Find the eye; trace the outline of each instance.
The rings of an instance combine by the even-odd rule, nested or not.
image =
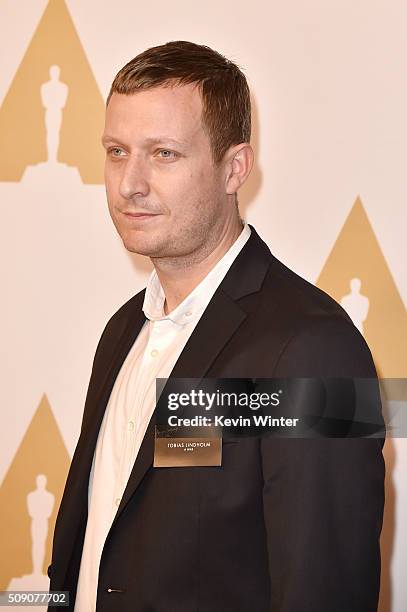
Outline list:
[[[119,147],[111,147],[108,151],[108,153],[112,155],[114,157],[119,157],[123,155],[124,153],[123,149]]]
[[[163,150],[159,150],[158,153],[161,158],[168,159],[174,159],[177,157],[177,153],[174,151],[166,149],[161,149]]]

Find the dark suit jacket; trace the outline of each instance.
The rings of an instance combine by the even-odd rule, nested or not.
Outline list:
[[[380,570],[379,537],[382,523],[384,470],[381,439],[288,439],[267,437],[224,439],[222,467],[152,468],[155,414],[153,415],[103,550],[99,573],[97,612],[373,612],[377,606]],[[377,376],[369,348],[343,309],[329,296],[288,269],[270,253],[269,249],[251,226],[252,233],[211,300],[172,371],[172,377],[260,378],[298,376]],[[80,437],[75,451],[55,527],[52,561],[49,571],[51,590],[69,590],[74,602],[87,516],[88,479],[100,424],[116,377],[146,318],[141,310],[145,289],[122,306],[108,322],[97,347],[85,405]]]

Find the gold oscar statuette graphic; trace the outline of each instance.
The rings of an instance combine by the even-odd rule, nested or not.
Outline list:
[[[0,488],[0,524],[2,555],[0,579],[0,590],[48,590],[49,586],[47,568],[51,560],[52,540],[56,516],[61,499],[70,463],[70,459],[47,397],[44,394],[17,451]]]
[[[407,399],[406,386],[402,379],[407,377],[407,315],[405,306],[362,203],[358,196],[336,240],[317,281],[317,285],[329,294],[344,307],[369,345],[380,377],[390,379],[401,379],[397,385],[393,380],[391,387],[392,397],[387,399],[402,400]]]
[[[104,119],[104,103],[85,53],[64,0],[50,0],[33,36],[0,108],[0,181],[16,182],[35,179],[47,180],[51,172],[54,179],[66,179],[87,184],[103,184],[103,171],[104,153],[100,141]]]

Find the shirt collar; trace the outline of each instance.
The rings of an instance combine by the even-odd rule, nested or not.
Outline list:
[[[167,315],[165,314],[163,309],[165,300],[165,295],[157,274],[154,268],[149,278],[147,285],[142,309],[146,317],[152,321],[165,320],[169,320],[179,325],[184,325],[197,320],[201,315],[207,306],[213,295],[229,269],[234,260],[247,241],[251,233],[250,227],[244,221],[244,226],[239,236],[224,255],[197,286],[193,290],[176,308]]]

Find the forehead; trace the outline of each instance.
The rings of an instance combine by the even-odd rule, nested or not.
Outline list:
[[[106,112],[105,134],[119,138],[127,137],[150,138],[158,135],[176,139],[189,140],[204,135],[203,127],[201,119],[202,113],[202,102],[199,90],[195,84],[172,86],[160,86],[130,94],[124,94],[112,93]]]

